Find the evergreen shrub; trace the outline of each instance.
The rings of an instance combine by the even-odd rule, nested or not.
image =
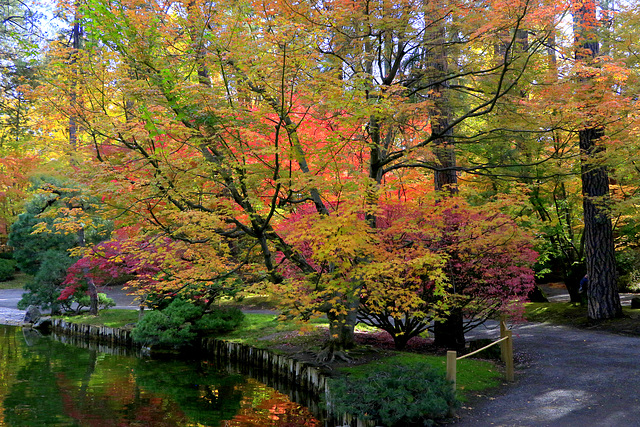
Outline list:
[[[443,373],[436,371],[427,363],[406,365],[396,365],[380,371],[373,372],[365,376],[346,376],[330,380],[329,387],[331,391],[330,402],[336,414],[348,413],[361,419],[372,419],[386,426],[431,426],[437,421],[449,416],[458,405],[451,383],[446,380]]]
[[[4,259],[0,258],[0,282],[2,282],[14,279],[16,266],[16,261],[12,260]]]
[[[191,344],[196,338],[205,335],[218,334],[231,331],[239,326],[244,319],[243,313],[237,309],[223,310],[219,309],[211,312],[204,312],[203,308],[182,299],[176,298],[165,309],[152,311],[146,314],[138,323],[132,334],[134,341],[149,345],[158,344],[178,347]]]

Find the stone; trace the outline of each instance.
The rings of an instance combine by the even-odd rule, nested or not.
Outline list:
[[[51,317],[47,316],[39,318],[37,321],[36,320],[33,324],[33,328],[40,330],[45,331],[45,332],[51,329],[52,325],[52,321]]]
[[[636,309],[640,308],[640,297],[633,297],[631,300],[631,308]]]
[[[33,305],[29,305],[27,309],[23,320],[24,323],[36,323],[42,316],[42,315],[38,307]]]

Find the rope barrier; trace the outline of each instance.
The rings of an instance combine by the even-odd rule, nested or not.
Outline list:
[[[456,358],[456,360],[460,360],[469,357],[478,353],[492,346],[508,339],[510,337],[506,336],[504,337],[499,339],[483,347],[472,352]]]

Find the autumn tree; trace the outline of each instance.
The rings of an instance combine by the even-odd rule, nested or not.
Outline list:
[[[68,67],[68,48],[52,44],[50,74],[40,96],[60,118],[75,117],[83,133],[77,138],[92,187],[124,224],[137,225],[140,235],[165,237],[186,243],[195,267],[188,272],[204,287],[230,277],[282,283],[277,253],[303,277],[318,273],[312,263],[282,233],[277,225],[296,213],[300,205],[310,202],[314,212],[312,221],[319,236],[334,228],[358,212],[366,217],[366,226],[357,230],[365,249],[348,257],[348,263],[327,253],[326,267],[343,291],[324,293],[324,308],[332,325],[333,348],[351,346],[363,282],[352,272],[374,268],[367,254],[374,246],[367,233],[376,234],[379,204],[390,198],[408,200],[424,189],[422,183],[433,170],[446,172],[453,178],[460,172],[480,171],[495,165],[476,163],[463,147],[482,143],[499,131],[483,127],[480,118],[492,115],[501,102],[511,102],[508,97],[536,54],[545,48],[547,9],[531,10],[526,2],[502,9],[500,4],[405,2],[401,4],[345,4],[215,3],[216,15],[209,2],[175,2],[168,9],[157,3],[121,2],[116,5],[98,0],[79,4],[78,12],[88,37],[83,50],[76,52],[74,67]],[[505,44],[504,62],[486,61],[486,48],[504,40],[505,27],[514,34],[521,28],[532,29],[527,48],[515,50],[515,38]],[[435,146],[444,146],[449,156],[458,155],[459,162],[444,163]],[[338,216],[331,206],[348,206],[349,216]],[[70,87],[78,97],[70,99]]]
[[[454,309],[461,314],[460,334],[455,337],[455,348],[464,348],[464,333],[479,325],[497,312],[518,312],[533,284],[532,266],[537,254],[531,250],[531,237],[522,232],[513,221],[499,211],[498,206],[470,207],[460,197],[450,197],[444,200],[425,199],[383,204],[377,214],[377,228],[369,229],[363,212],[349,212],[347,208],[337,208],[333,217],[323,220],[303,211],[283,224],[285,237],[306,258],[312,262],[315,270],[311,276],[303,277],[284,260],[285,270],[289,280],[302,282],[292,289],[280,286],[278,294],[286,297],[290,310],[309,315],[326,303],[326,297],[349,291],[344,283],[359,283],[356,296],[360,302],[360,321],[387,331],[393,336],[397,348],[403,348],[410,339],[431,327],[431,321],[448,319]],[[333,310],[341,309],[334,303]]]
[[[14,257],[18,262],[18,268],[35,276],[25,287],[28,292],[23,295],[20,306],[25,307],[32,304],[52,309],[53,313],[61,309],[58,299],[61,290],[60,286],[65,278],[68,267],[72,265],[79,255],[78,250],[84,243],[95,243],[108,237],[110,229],[110,221],[105,221],[96,214],[95,206],[89,197],[83,197],[81,191],[70,186],[70,181],[47,177],[41,177],[37,182],[34,178],[34,193],[25,206],[25,210],[12,225],[8,243],[14,249]],[[85,229],[84,242],[80,241],[77,229]]]
[[[28,95],[31,88],[37,84],[36,76],[38,65],[33,46],[35,40],[36,14],[24,3],[12,0],[0,1],[0,240],[0,244],[5,244],[10,224],[14,221],[21,210],[29,187],[28,176],[35,166],[37,157],[36,152],[32,148],[34,129],[30,115],[33,111],[33,101]]]
[[[588,317],[595,320],[600,320],[620,316],[622,312],[617,286],[616,268],[613,235],[613,228],[607,205],[609,204],[609,179],[606,166],[598,163],[598,153],[603,150],[600,140],[605,136],[604,129],[596,116],[589,112],[584,124],[586,127],[578,131],[580,148],[582,156],[582,190],[584,198],[583,204],[585,227],[585,247],[587,270],[589,285],[587,289],[588,307]],[[576,59],[583,68],[578,77],[583,85],[589,86],[590,76],[599,52],[599,42],[597,38],[596,2],[587,1],[574,4],[574,30],[576,41]],[[585,100],[585,109],[593,110],[598,101],[596,97]]]

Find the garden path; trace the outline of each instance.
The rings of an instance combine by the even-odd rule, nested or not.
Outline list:
[[[480,398],[468,408],[460,409],[456,427],[567,427],[584,426],[595,427],[640,426],[640,383],[637,376],[640,358],[640,337],[623,336],[600,331],[587,330],[548,324],[526,323],[514,327],[514,346],[516,353],[516,383],[502,387],[492,396]],[[497,337],[500,333],[495,329],[475,332],[477,337]]]

